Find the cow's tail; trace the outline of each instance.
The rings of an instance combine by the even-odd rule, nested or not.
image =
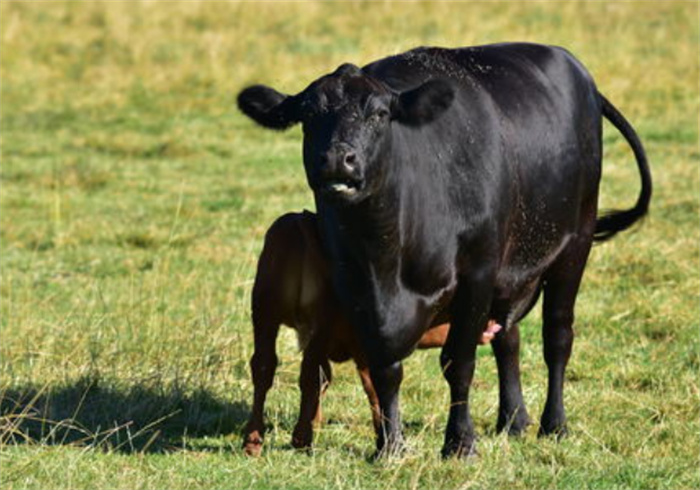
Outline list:
[[[630,227],[647,213],[652,193],[652,184],[651,175],[647,159],[641,142],[634,129],[624,117],[603,95],[599,94],[602,104],[602,113],[621,133],[630,145],[635,156],[641,179],[641,189],[636,203],[633,208],[625,210],[614,210],[606,211],[597,219],[594,235],[594,241],[604,241],[609,239],[619,232]]]

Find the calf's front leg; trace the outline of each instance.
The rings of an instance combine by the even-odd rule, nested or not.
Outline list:
[[[361,380],[364,390],[369,402],[372,414],[373,425],[376,434],[379,434],[381,427],[381,417],[378,398],[370,377],[369,369],[364,365],[357,363],[357,370]]]
[[[313,438],[313,425],[320,422],[321,415],[320,410],[320,398],[326,386],[330,384],[332,377],[331,367],[328,358],[328,340],[324,334],[317,334],[310,342],[304,351],[299,382],[301,393],[301,400],[299,417],[293,432],[292,441],[293,447],[300,449],[311,449]]]

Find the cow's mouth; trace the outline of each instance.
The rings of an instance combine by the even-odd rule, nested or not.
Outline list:
[[[362,187],[362,182],[348,179],[344,179],[342,180],[334,180],[325,183],[323,187],[323,193],[330,196],[351,198],[357,195],[360,191]]]

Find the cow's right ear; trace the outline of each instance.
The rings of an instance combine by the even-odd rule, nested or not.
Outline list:
[[[432,79],[413,89],[399,94],[392,100],[392,113],[395,120],[411,126],[421,126],[435,120],[449,108],[455,97],[454,89],[449,81],[442,79]]]
[[[283,94],[269,87],[262,85],[255,85],[245,89],[239,93],[237,100],[239,109],[246,115],[262,126],[271,129],[282,130],[291,126],[299,121],[298,110],[295,97]]]

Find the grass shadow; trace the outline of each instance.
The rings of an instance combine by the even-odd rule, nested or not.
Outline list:
[[[165,452],[189,447],[189,440],[193,438],[240,433],[249,413],[249,404],[240,401],[228,402],[201,387],[191,388],[174,383],[166,386],[161,382],[146,381],[123,387],[106,382],[95,376],[84,376],[71,383],[57,387],[22,386],[5,389],[0,395],[0,447],[9,444],[37,443],[51,445],[79,445],[129,453],[138,452]]]

